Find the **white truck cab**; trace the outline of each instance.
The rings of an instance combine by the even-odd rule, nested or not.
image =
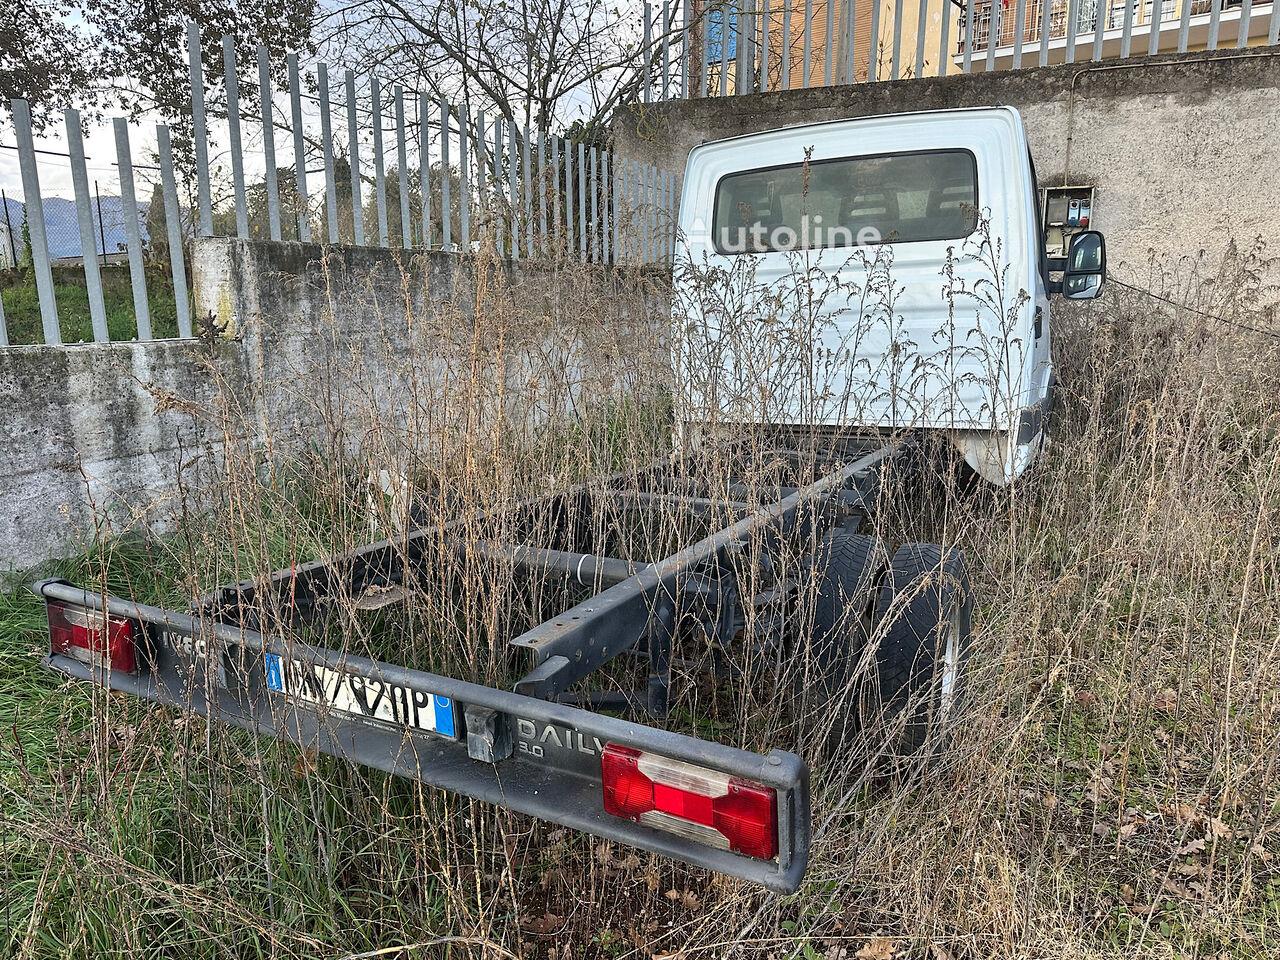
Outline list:
[[[1045,255],[1035,174],[1020,114],[1009,106],[914,113],[795,126],[698,145],[688,157],[679,216],[675,319],[676,366],[702,365],[703,386],[692,390],[722,418],[796,425],[945,431],[972,469],[992,483],[1007,484],[1027,469],[1040,448],[1054,380],[1051,352],[1050,293],[1086,300],[1099,295],[1105,275],[1104,241],[1094,230],[1075,235],[1065,261],[1050,261]],[[777,396],[767,408],[736,402],[752,392],[751,378],[768,379]],[[794,334],[797,323],[808,327],[810,340]],[[740,326],[760,322],[758,337]],[[739,329],[727,332],[736,312]]]

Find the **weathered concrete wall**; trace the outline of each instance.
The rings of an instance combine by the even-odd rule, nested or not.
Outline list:
[[[205,470],[217,460],[205,455],[221,446],[220,432],[190,416],[190,408],[210,405],[217,388],[210,377],[208,351],[179,340],[62,347],[28,346],[0,350],[0,565],[25,567],[56,554],[85,547],[98,532],[122,531],[139,522],[164,526],[180,487],[199,492],[206,482]],[[233,381],[238,379],[233,353],[223,344],[224,367]],[[184,398],[184,406],[171,403],[175,397]]]
[[[1024,118],[1041,185],[1076,184],[1096,186],[1093,224],[1107,236],[1109,262],[1118,278],[1145,281],[1149,254],[1164,266],[1186,270],[1181,258],[1217,260],[1232,238],[1243,245],[1259,235],[1272,240],[1280,233],[1280,61],[1274,49],[1174,55],[1102,64],[1071,64],[1008,72],[982,73],[638,106],[614,126],[621,154],[669,167],[699,142],[789,125],[900,112],[1002,104],[1016,107]]]
[[[388,250],[218,239],[198,240],[192,257],[197,329],[217,328],[217,337],[186,341],[0,349],[0,572],[82,549],[97,532],[170,530],[180,509],[199,509],[256,472],[267,459],[277,463],[298,455],[366,459],[371,469],[428,472],[497,421],[510,436],[527,433],[586,394],[603,396],[661,353],[646,275],[610,279],[576,267],[543,272],[484,269],[449,254],[400,255]]]

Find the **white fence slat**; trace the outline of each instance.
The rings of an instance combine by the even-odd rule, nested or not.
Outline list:
[[[23,186],[25,217],[32,255],[45,344],[50,345],[62,343],[54,289],[32,129],[30,109],[26,99],[10,100],[18,149],[20,173]]]
[[[353,243],[357,246],[364,246],[363,206],[359,153],[359,128],[354,71],[347,69],[345,75],[346,104],[348,132],[348,156],[352,205]]]
[[[278,242],[281,238],[280,210],[274,140],[274,124],[269,55],[266,47],[260,44],[257,49],[257,59],[263,144],[264,176],[267,197],[268,231],[271,240]]]
[[[238,83],[234,37],[227,35],[222,38],[224,69],[224,79],[227,99],[229,138],[229,146],[232,168],[237,236],[247,238],[249,233],[244,166],[241,138],[238,93]]]
[[[294,184],[296,195],[296,203],[298,238],[301,242],[310,242],[310,231],[305,156],[305,140],[301,107],[301,92],[297,54],[289,54],[286,59],[290,92],[290,101],[295,175]]]
[[[162,189],[171,274],[174,291],[176,317],[179,337],[192,338],[192,327],[185,266],[179,201],[177,192],[169,128],[165,125],[157,125],[158,152],[161,169]],[[86,261],[94,260],[94,257],[86,257]]]
[[[92,204],[89,190],[80,114],[77,110],[69,109],[65,111],[65,121],[82,260],[94,339],[97,342],[107,342],[109,338],[104,298],[98,259],[98,245],[95,237]],[[171,180],[173,175],[171,164],[166,173]]]
[[[327,67],[323,62],[317,66],[317,80],[320,102],[321,130],[325,183],[325,203],[329,242],[336,245],[339,241],[339,230],[333,148],[332,121],[330,102],[330,94]]]
[[[138,340],[151,340],[152,335],[146,286],[142,246],[127,121],[121,117],[113,120],[120,184],[121,202],[138,336]]]
[[[202,55],[199,27],[193,22],[189,22],[186,27],[188,44],[189,82],[191,90],[193,133],[197,180],[198,229],[201,236],[211,236],[213,232],[207,134],[204,94]]]

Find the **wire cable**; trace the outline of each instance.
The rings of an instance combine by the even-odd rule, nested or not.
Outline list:
[[[1280,341],[1280,332],[1269,330],[1232,320],[1197,309],[1178,302],[1151,291],[1116,279],[1112,277],[1107,277],[1108,282],[1146,296],[1174,307],[1239,329],[1275,339]]]

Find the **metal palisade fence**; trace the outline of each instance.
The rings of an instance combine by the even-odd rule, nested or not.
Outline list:
[[[344,70],[339,78],[320,62],[306,78],[294,53],[287,56],[284,89],[278,89],[268,51],[259,46],[254,77],[259,110],[249,117],[240,107],[244,65],[237,63],[234,37],[221,38],[225,100],[206,104],[199,29],[188,25],[192,151],[189,164],[176,164],[168,125],[156,125],[155,164],[135,164],[128,123],[113,120],[118,197],[108,197],[107,208],[118,209],[115,228],[104,219],[102,193],[89,187],[80,114],[68,108],[64,121],[78,236],[58,239],[51,255],[49,197],[42,197],[35,149],[30,107],[23,100],[10,101],[23,186],[21,254],[10,229],[8,267],[21,262],[33,275],[44,344],[65,342],[55,274],[82,269],[92,338],[96,341],[193,334],[188,274],[192,238],[214,236],[463,252],[489,245],[510,260],[554,258],[613,265],[670,263],[675,249],[676,178],[673,172],[619,157],[604,145],[561,136],[397,84],[385,88],[376,77]],[[129,330],[109,329],[106,273],[126,271],[133,300]],[[158,333],[153,324],[154,290],[163,281],[171,329]],[[140,201],[135,181],[141,170],[152,188],[150,203]],[[0,297],[0,347],[10,343]]]
[[[1277,44],[1280,39],[1280,0],[949,0],[672,0],[659,4],[645,2],[643,34],[648,74],[641,86],[644,101],[722,96],[981,71],[988,71],[1179,52]]]

